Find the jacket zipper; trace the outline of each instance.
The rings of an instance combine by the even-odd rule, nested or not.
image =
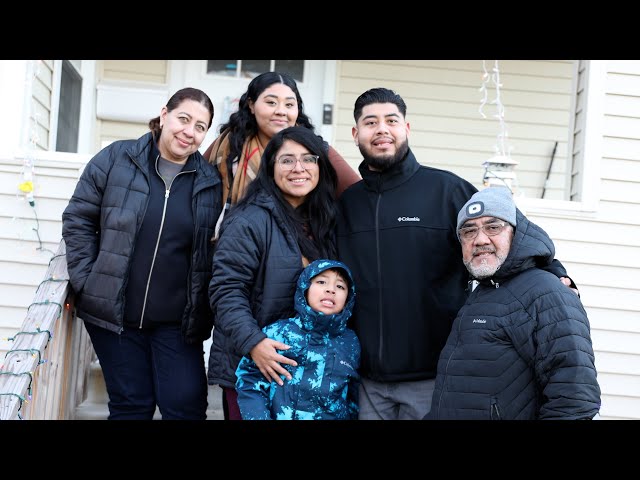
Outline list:
[[[160,177],[165,185],[166,190],[160,226],[154,251],[145,291],[139,327],[142,330],[144,316],[146,309],[147,301],[151,278],[159,246],[160,240],[163,230],[167,206],[170,193],[171,187],[177,176],[186,173],[192,173],[196,170],[182,171],[175,175],[169,186],[166,185],[166,181],[163,179],[158,170],[158,161],[160,156],[158,155],[155,166],[156,172]]]
[[[457,340],[455,348],[451,352],[447,360],[447,364],[445,368],[444,377],[445,378],[447,377],[448,367],[453,356],[457,349],[460,342],[461,334],[461,322],[459,322],[457,330],[458,330]],[[438,400],[438,404],[436,414],[433,418],[436,419],[440,416],[439,415],[442,399],[445,391],[445,385],[444,382],[440,390],[440,394]],[[432,410],[433,412],[433,405]]]
[[[379,216],[379,207],[382,196],[382,194],[378,193],[375,212],[375,221],[376,243],[377,276],[378,286],[382,285],[381,265],[380,252],[380,247]],[[382,289],[381,287],[378,300],[379,322],[379,330],[380,332],[379,337],[378,360],[381,365],[383,361],[383,346],[384,342],[383,327],[383,308]]]
[[[491,407],[490,416],[491,420],[501,420],[501,418],[499,408],[497,403],[497,399],[493,398],[491,400]]]
[[[124,312],[125,306],[125,293],[131,266],[130,262],[128,268],[127,276],[124,283],[120,293],[120,297],[122,308],[122,312]],[[150,189],[150,181],[148,176],[146,172],[134,157],[128,152],[127,153],[131,160],[140,170],[148,183]],[[132,257],[135,251],[135,246],[142,223],[141,221],[136,227],[136,232],[134,238],[131,255]],[[148,206],[149,201],[149,197],[147,197],[143,210],[142,219],[144,219]],[[120,335],[124,330],[124,326],[125,325],[121,324],[119,330]],[[128,190],[125,199],[128,198],[129,191]],[[156,158],[156,162],[158,161],[159,155]]]

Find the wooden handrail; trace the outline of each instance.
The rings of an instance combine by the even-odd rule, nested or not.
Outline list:
[[[86,387],[90,362],[94,357],[93,348],[81,321],[73,315],[73,303],[69,291],[65,243],[61,240],[58,250],[50,262],[44,278],[36,290],[32,304],[28,308],[21,328],[13,338],[13,345],[0,365],[0,420],[11,419],[73,419],[76,407],[87,397]]]

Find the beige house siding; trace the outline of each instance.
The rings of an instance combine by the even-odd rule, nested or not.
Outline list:
[[[101,73],[99,76],[100,80],[113,80],[132,81],[163,84],[167,82],[167,70],[168,60],[105,60],[99,63],[102,64],[100,69]]]
[[[406,60],[402,61],[338,61],[337,120],[334,146],[356,168],[362,158],[352,140],[350,128],[354,125],[353,106],[358,95],[370,88],[382,86],[396,90],[407,102],[407,121],[411,124],[410,145],[420,163],[449,170],[467,179],[479,187],[482,183],[482,163],[494,154],[500,129],[495,107],[488,102],[483,109],[486,119],[479,112],[482,96],[479,90],[482,84],[482,61],[448,61]],[[501,96],[512,158],[520,162],[517,168],[520,192],[529,197],[540,198],[555,141],[558,145],[551,174],[545,195],[546,199],[563,199],[566,186],[567,156],[574,61],[500,61]],[[496,97],[493,87],[489,86],[489,101]],[[486,67],[490,73],[493,61],[486,61]]]
[[[57,247],[61,238],[61,215],[77,183],[79,167],[89,159],[81,156],[71,155],[76,161],[68,162],[64,160],[66,154],[43,152],[34,160],[37,167],[34,177],[34,190],[35,208],[30,207],[23,194],[18,194],[17,187],[22,178],[21,174],[23,166],[22,159],[14,159],[0,158],[0,360],[11,346],[6,338],[15,335],[27,314],[27,308],[33,300],[37,287],[43,279],[49,262]]]
[[[142,85],[156,84],[162,85],[167,83],[168,69],[168,60],[105,60],[98,62],[98,75],[99,81],[109,82],[114,81],[129,85],[134,85],[138,82]],[[97,120],[98,144],[96,148],[96,152],[108,144],[116,140],[138,138],[149,130],[146,123],[123,122],[108,120]],[[162,105],[158,105],[158,114],[159,112]]]
[[[600,98],[603,102],[602,137],[602,153],[598,170],[600,178],[599,190],[600,197],[594,214],[578,218],[551,213],[529,216],[549,233],[556,245],[557,257],[561,259],[572,277],[580,287],[581,298],[590,319],[599,380],[602,391],[602,403],[601,416],[605,419],[640,419],[640,288],[638,284],[640,277],[640,172],[640,61],[608,61],[606,65],[606,78],[603,92]]]
[[[32,142],[33,147],[39,150],[47,150],[49,147],[49,139],[53,81],[53,60],[41,60],[35,68],[32,86],[32,98],[30,116],[29,120],[30,134],[29,142]]]
[[[595,256],[593,251],[582,259],[590,267],[585,274],[584,296],[592,295],[593,299],[585,299],[585,305],[594,309],[592,322],[594,345],[598,350],[599,379],[603,388],[603,412],[612,416],[640,419],[640,218],[640,80],[640,61],[609,61],[607,70],[606,91],[604,102],[603,146],[601,170],[600,209],[597,221],[578,238],[593,244],[603,254]],[[601,227],[603,234],[593,236],[593,230]],[[610,228],[619,234],[605,235]]]
[[[100,148],[105,146],[114,141],[124,139],[136,139],[149,131],[147,124],[127,122],[106,121],[102,121],[100,129],[101,131],[100,136],[101,144]],[[158,113],[161,111],[159,106]]]

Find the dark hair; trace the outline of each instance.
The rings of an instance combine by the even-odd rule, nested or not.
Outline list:
[[[256,119],[249,106],[249,101],[255,103],[263,91],[272,85],[278,83],[288,86],[295,94],[298,106],[298,115],[296,124],[312,130],[315,129],[308,117],[304,112],[303,102],[294,78],[284,73],[274,72],[265,72],[252,79],[248,86],[246,91],[240,98],[238,105],[238,110],[231,115],[228,122],[220,126],[220,133],[229,128],[229,141],[230,151],[229,156],[226,160],[228,164],[228,171],[232,171],[231,163],[235,158],[239,158],[246,139],[254,136],[258,133],[259,129]]]
[[[396,105],[403,117],[406,117],[406,105],[401,96],[392,90],[384,88],[373,88],[362,93],[356,100],[354,106],[354,118],[357,124],[358,119],[361,117],[363,108],[368,105],[378,103],[392,103]]]
[[[339,275],[344,282],[350,287],[351,287],[351,278],[350,276],[344,268],[335,266],[337,267],[334,267],[328,268],[317,274],[313,277],[311,278],[314,278],[322,273],[330,271],[332,271]]]
[[[209,110],[210,116],[209,124],[207,128],[210,128],[213,120],[214,112],[213,104],[208,95],[201,90],[194,88],[188,87],[177,91],[170,98],[166,105],[168,111],[170,112],[179,106],[184,100],[193,100],[203,105]],[[149,121],[148,125],[155,139],[159,138],[161,132],[160,121],[160,116],[157,116]]]
[[[306,127],[295,126],[286,128],[274,135],[266,147],[261,160],[260,168],[255,180],[249,184],[246,195],[231,211],[238,210],[239,205],[250,202],[259,192],[264,191],[273,198],[296,236],[297,242],[303,255],[310,261],[320,258],[337,259],[337,253],[334,234],[337,210],[335,194],[337,183],[337,175],[329,160],[322,138]],[[287,139],[305,147],[313,154],[318,156],[319,177],[317,187],[307,195],[303,204],[295,208],[285,199],[282,192],[275,182],[274,175],[276,154]]]

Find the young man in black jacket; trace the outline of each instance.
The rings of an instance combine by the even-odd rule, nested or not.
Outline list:
[[[467,296],[468,273],[463,263],[456,233],[456,216],[462,206],[477,190],[472,184],[450,172],[420,165],[408,145],[410,126],[405,120],[406,104],[398,94],[386,88],[375,88],[362,93],[355,102],[353,137],[363,156],[359,171],[363,179],[346,190],[340,197],[340,212],[337,225],[337,240],[340,259],[352,269],[360,293],[352,317],[353,325],[362,345],[360,401],[360,419],[422,419],[430,409],[438,358],[451,329],[452,322]],[[567,276],[564,268],[557,260],[548,270],[560,277]]]

